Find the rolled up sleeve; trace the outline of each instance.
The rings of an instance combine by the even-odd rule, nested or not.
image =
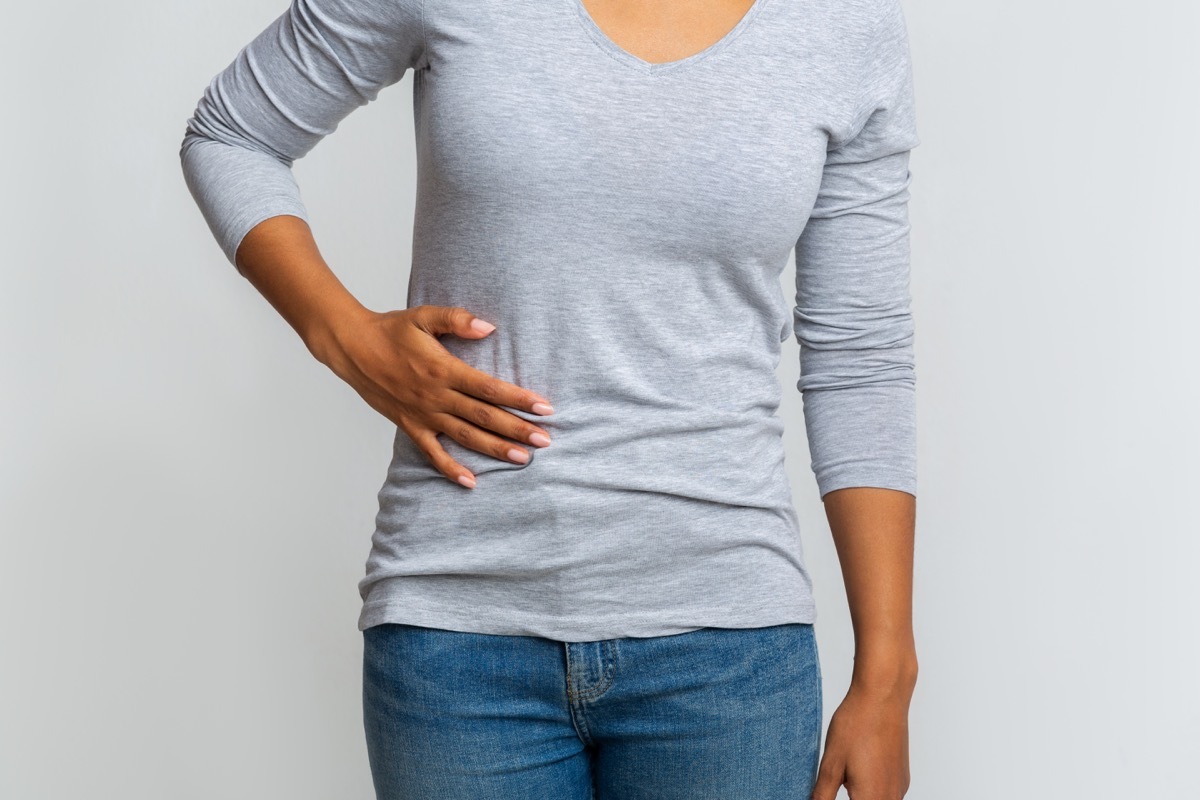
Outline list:
[[[308,214],[292,171],[292,163],[305,155],[324,137],[334,132],[342,118],[376,98],[382,89],[399,81],[408,69],[420,67],[425,52],[421,0],[292,0],[288,8],[238,52],[233,61],[210,81],[187,124],[179,154],[187,186],[227,259],[237,268],[236,251],[244,236],[258,223],[277,215],[292,215],[308,221]]]

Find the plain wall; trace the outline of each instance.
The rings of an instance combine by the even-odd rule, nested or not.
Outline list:
[[[0,797],[22,800],[177,798],[372,798],[361,719],[357,580],[361,577],[394,428],[317,361],[260,295],[225,262],[184,185],[177,154],[185,123],[207,82],[286,5],[286,0],[115,0],[6,6],[0,174]],[[922,142],[912,159],[913,287],[917,332],[920,452],[915,611],[920,674],[911,712],[912,799],[1200,797],[1200,665],[1196,565],[1200,563],[1198,329],[1200,201],[1198,6],[1189,0],[1119,3],[1100,0],[906,0]],[[346,122],[295,167],[322,251],[349,288],[375,310],[404,307],[415,178],[410,75]],[[781,368],[790,470],[816,588],[827,719],[848,688],[853,644],[839,566],[811,473],[797,389],[798,345],[788,340]]]

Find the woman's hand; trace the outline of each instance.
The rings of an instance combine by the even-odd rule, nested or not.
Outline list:
[[[309,351],[347,383],[373,408],[398,425],[444,476],[474,489],[475,477],[447,453],[436,436],[442,432],[469,449],[516,463],[528,462],[528,451],[509,440],[545,447],[551,443],[547,431],[501,408],[507,406],[541,414],[554,413],[546,397],[502,380],[469,365],[449,352],[437,338],[441,333],[479,340],[495,328],[461,307],[424,305],[413,308],[379,313],[366,309],[338,318],[337,328],[309,342]]]
[[[911,684],[905,683],[894,689],[883,689],[852,682],[846,697],[831,718],[812,800],[833,800],[844,784],[851,800],[902,800],[910,785],[908,734],[908,715]]]
[[[495,329],[463,308],[427,305],[380,313],[366,308],[346,289],[323,258],[306,221],[294,215],[282,214],[264,219],[245,234],[234,256],[237,268],[300,335],[310,353],[356,390],[371,406],[400,427],[443,475],[473,489],[476,478],[445,451],[436,435],[442,432],[469,449],[518,463],[528,462],[529,452],[502,437],[543,447],[551,443],[547,431],[499,407],[506,406],[539,414],[555,413],[546,398],[475,369],[450,353],[436,337],[444,333],[478,340]]]

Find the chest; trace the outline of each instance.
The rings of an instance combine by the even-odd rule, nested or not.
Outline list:
[[[611,11],[592,19],[581,0],[548,0],[542,3],[464,3],[442,10],[429,26],[430,68],[420,75],[415,98],[421,178],[444,202],[480,209],[518,207],[552,214],[557,210],[612,225],[614,236],[641,232],[678,245],[732,247],[744,252],[778,253],[793,245],[816,199],[831,121],[839,112],[834,98],[816,90],[829,66],[805,57],[804,48],[771,11],[787,5],[780,0],[756,0],[764,5],[744,12],[745,2],[726,4],[720,14],[659,46],[630,50],[647,29]],[[636,54],[669,58],[658,63]]]

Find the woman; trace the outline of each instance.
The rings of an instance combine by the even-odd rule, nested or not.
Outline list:
[[[628,0],[295,0],[209,85],[188,125],[180,154],[188,186],[226,256],[298,332],[312,353],[398,428],[361,589],[366,742],[379,798],[832,798],[844,783],[856,800],[901,797],[908,788],[907,713],[916,673],[910,606],[916,472],[913,335],[908,293],[908,154],[917,143],[907,38],[899,0],[677,0],[647,5]],[[418,160],[417,201],[407,309],[369,311],[344,288],[318,252],[291,168],[347,115],[412,70]],[[857,642],[852,687],[832,719],[820,761],[822,705],[813,598],[784,462],[777,367],[781,342],[794,333],[801,346],[800,382],[812,466],[839,550]],[[778,283],[792,250],[797,260],[796,305],[788,309]]]

